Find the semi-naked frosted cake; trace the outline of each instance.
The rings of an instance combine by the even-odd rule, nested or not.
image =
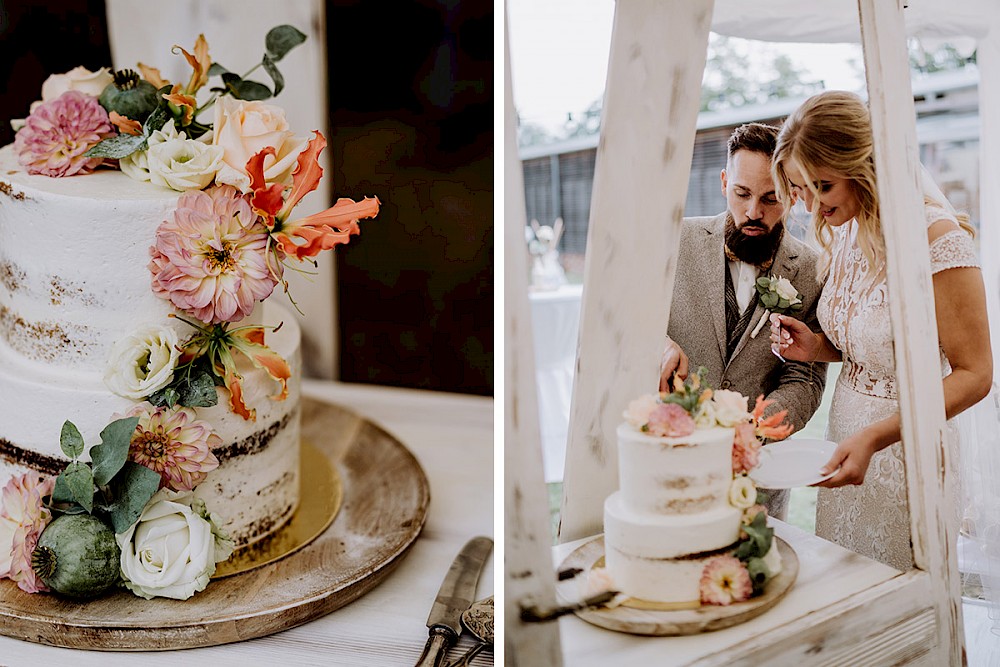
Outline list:
[[[692,602],[700,599],[699,584],[705,566],[713,557],[733,552],[740,535],[742,511],[729,503],[729,491],[733,480],[732,465],[733,427],[699,429],[685,437],[656,437],[642,433],[625,422],[617,430],[620,489],[606,500],[604,509],[605,547],[606,565],[620,591],[631,597],[660,602]]]
[[[617,430],[619,489],[604,501],[604,576],[621,596],[648,603],[672,605],[726,604],[745,600],[762,590],[765,582],[780,571],[780,558],[772,546],[772,530],[766,526],[766,511],[757,502],[757,491],[747,473],[757,464],[762,438],[783,439],[790,429],[782,424],[783,412],[764,419],[763,412],[769,402],[759,399],[752,412],[748,408],[748,398],[732,391],[713,391],[704,384],[704,368],[684,381],[674,380],[674,392],[646,395],[631,402]]]
[[[10,146],[0,149],[0,437],[0,488],[10,475],[30,468],[56,476],[68,462],[59,445],[63,421],[74,422],[88,445],[100,443],[100,433],[114,414],[124,414],[136,401],[112,393],[104,382],[113,343],[144,325],[153,324],[174,328],[181,340],[193,331],[191,326],[168,315],[178,311],[151,289],[150,248],[159,225],[172,216],[181,192],[133,180],[118,170],[102,170],[83,176],[59,178],[27,174]],[[266,332],[266,344],[289,363],[288,396],[284,401],[270,400],[281,388],[265,371],[241,362],[243,399],[256,412],[256,420],[247,420],[230,410],[228,392],[220,387],[218,405],[194,408],[198,418],[210,423],[221,442],[212,449],[220,463],[194,491],[227,522],[225,526],[238,547],[252,543],[282,527],[294,513],[299,499],[299,425],[300,329],[289,311],[271,299],[238,324],[282,325],[278,332]]]

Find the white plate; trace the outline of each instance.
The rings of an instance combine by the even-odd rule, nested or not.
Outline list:
[[[791,439],[767,445],[761,449],[759,464],[749,475],[759,487],[770,489],[786,489],[813,485],[832,477],[837,471],[824,475],[818,471],[831,458],[837,444],[828,440],[804,439]]]

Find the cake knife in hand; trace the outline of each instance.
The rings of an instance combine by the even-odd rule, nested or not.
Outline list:
[[[481,536],[472,539],[466,543],[451,565],[440,588],[432,607],[427,622],[429,637],[415,667],[440,667],[449,649],[457,640],[462,631],[461,614],[472,605],[475,599],[480,574],[493,548],[493,539]]]

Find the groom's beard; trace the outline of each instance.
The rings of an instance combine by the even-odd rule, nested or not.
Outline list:
[[[784,230],[783,222],[779,221],[770,232],[764,235],[748,236],[741,229],[748,227],[754,227],[760,229],[767,229],[762,221],[746,221],[738,228],[731,214],[727,213],[725,229],[725,244],[729,251],[741,261],[757,266],[767,263],[772,260],[783,236]]]

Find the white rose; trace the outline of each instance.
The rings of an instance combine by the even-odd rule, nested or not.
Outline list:
[[[177,334],[174,330],[163,326],[149,325],[116,342],[112,349],[104,379],[105,384],[114,394],[133,399],[142,399],[170,384],[173,378],[173,371],[180,354]]]
[[[113,80],[112,74],[106,66],[93,73],[85,67],[79,66],[68,72],[49,76],[41,86],[42,99],[31,104],[30,111],[32,112],[43,103],[57,98],[67,91],[74,90],[97,98]]]
[[[780,298],[787,300],[791,304],[799,303],[798,294],[797,290],[787,278],[779,277],[774,283],[774,289]]]
[[[715,427],[718,422],[714,403],[710,400],[705,400],[698,407],[694,419],[696,428],[701,429]]]
[[[216,563],[225,560],[232,553],[233,543],[219,528],[217,516],[207,514],[203,501],[194,498],[193,492],[179,492],[164,488],[153,495],[136,523],[123,533],[115,535],[121,550],[121,571],[126,586],[136,595],[148,599],[158,596],[184,600],[205,588],[216,568]]]
[[[214,179],[222,166],[223,151],[221,147],[204,144],[200,141],[176,138],[151,146],[146,153],[149,175],[152,183],[180,191],[205,189]]]
[[[745,510],[756,504],[757,491],[753,481],[747,476],[741,475],[734,478],[730,486],[728,495],[729,503],[734,507],[741,510]]]
[[[727,390],[716,390],[712,397],[717,423],[725,427],[731,427],[750,419],[750,414],[748,408],[748,398],[738,392]]]
[[[762,559],[771,577],[777,576],[782,570],[782,560],[777,547],[777,543],[776,538],[771,540],[773,541],[771,547],[767,553]]]
[[[247,160],[269,145],[275,149],[275,155],[268,155],[264,161],[264,176],[266,183],[291,183],[291,174],[297,163],[297,157],[307,145],[308,139],[294,136],[288,128],[283,109],[257,101],[244,101],[225,96],[215,101],[214,132],[213,144],[224,149],[223,164],[215,179],[217,183],[233,185],[245,193],[249,191],[250,179],[246,170]]]
[[[624,419],[632,426],[637,429],[641,429],[649,420],[650,415],[659,403],[656,396],[652,394],[646,394],[630,402],[627,409],[623,413]]]

